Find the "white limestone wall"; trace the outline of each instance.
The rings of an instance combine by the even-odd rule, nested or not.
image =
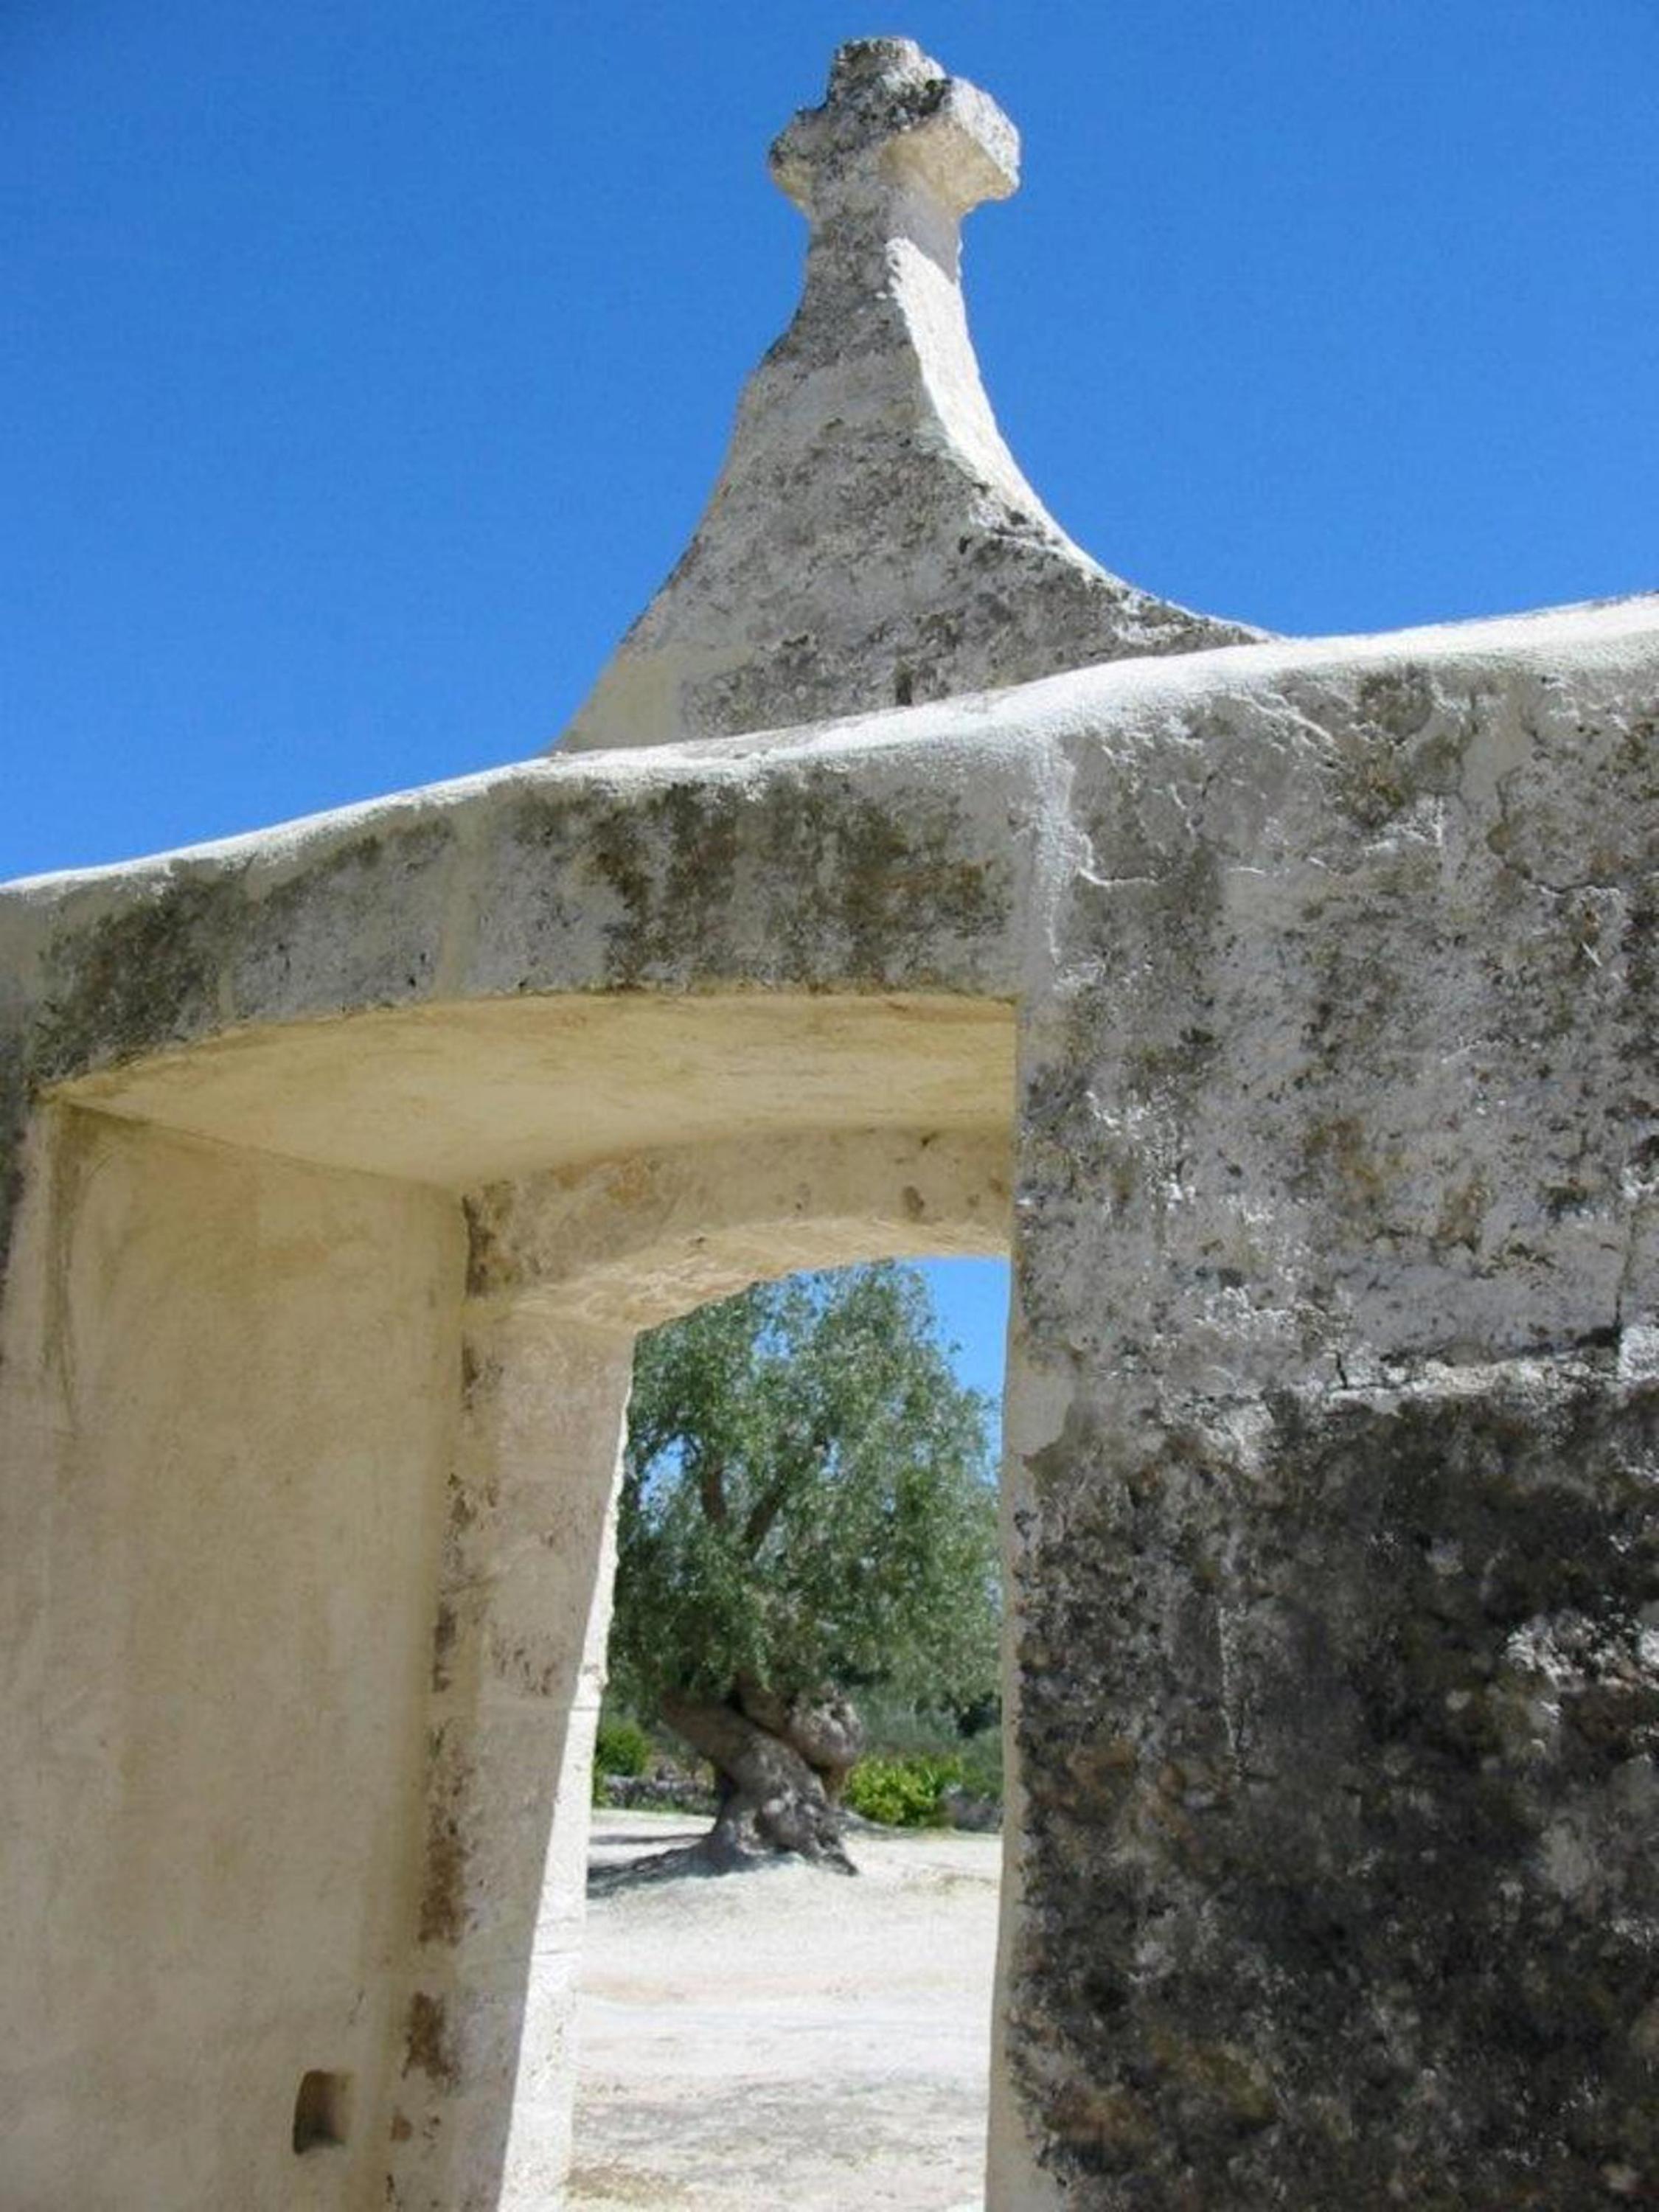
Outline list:
[[[431,1190],[197,1142],[106,1117],[62,1109],[41,1120],[11,1279],[0,1385],[0,1671],[8,1681],[0,1950],[0,2202],[33,2212],[129,2212],[194,2205],[262,2212],[380,2202],[420,1829],[420,1748],[444,1468],[453,1427],[463,1257],[459,1210]],[[347,2142],[296,2156],[290,2140],[296,2090],[311,2069],[351,2075]]]
[[[179,1647],[145,1648],[129,1679],[169,1685],[90,1731],[82,1770],[131,1769],[145,1778],[142,1814],[103,1795],[88,1815],[102,1839],[61,1900],[64,1926],[123,1974],[148,1954],[170,1975],[176,1929],[191,1929],[205,1963],[118,2017],[47,1934],[18,1938],[11,2049],[24,2051],[32,2009],[54,2009],[54,2067],[17,2062],[0,2112],[0,2205],[289,2206],[463,2212],[551,2206],[568,2163],[574,2068],[568,2034],[582,1914],[591,1753],[610,1601],[610,1517],[635,1329],[763,1274],[887,1253],[1001,1249],[1006,1236],[1011,1020],[995,1003],[709,996],[669,1002],[526,1000],[417,1017],[412,1096],[388,1015],[332,1024],[333,1111],[323,1116],[289,1061],[316,1065],[317,1029],[270,1027],[149,1065],[167,1095],[47,1104],[35,1117],[8,1283],[4,1492],[15,1520],[14,1618],[27,1622],[34,1587],[68,1595],[9,1669],[10,1771],[45,1777],[17,1814],[19,1880],[43,1889],[80,1808],[52,1788],[55,1714],[110,1676],[124,1621],[164,1612]],[[296,2159],[289,2140],[295,2090],[313,2067],[353,2076],[347,2142]],[[158,1889],[149,1868],[174,1834],[230,1833],[228,1856]],[[535,1147],[550,1164],[461,1193],[449,1179],[459,1158],[495,1170]],[[194,1754],[199,1705],[228,1726],[252,1765]],[[356,1635],[321,1680],[309,1608]],[[183,1100],[207,1109],[209,1126],[164,1128],[142,1112]],[[267,1079],[222,1097],[198,1058],[231,1073],[257,1057]],[[581,1164],[602,1117],[625,1139],[621,1153]],[[657,1127],[694,1140],[641,1148],[625,1140]],[[617,1042],[654,1037],[637,1071]]]
[[[384,2186],[362,2202],[406,2212],[537,2212],[558,2203],[569,2158],[575,2063],[572,2038],[585,1898],[592,1747],[604,1675],[613,1569],[612,1510],[632,1358],[631,1335],[552,1322],[538,1311],[471,1304],[465,1319],[460,1425],[448,1480],[424,1739],[426,1766],[421,1879]]]
[[[1012,1168],[1006,1123],[961,1130],[855,1128],[679,1145],[486,1186],[468,1197],[470,1288],[477,1300],[507,1299],[593,1334],[648,1329],[764,1279],[890,1257],[999,1256],[1007,1250]]]
[[[571,2040],[584,1906],[592,1753],[610,1614],[614,1497],[635,1333],[763,1276],[885,1254],[1006,1249],[1009,1167],[1006,1129],[921,1133],[879,1128],[684,1145],[532,1176],[471,1194],[461,1423],[451,1480],[435,1620],[423,1868],[402,2073],[392,2114],[388,2204],[398,2212],[545,2212],[557,2203],[569,2158],[575,2063]]]
[[[939,1135],[966,1144],[1007,1113],[1011,1000],[1024,1032],[1018,1177],[1023,1342],[1009,1376],[1025,1782],[1006,1960],[996,2212],[1113,2203],[1100,2161],[1174,2156],[1183,2136],[1121,2100],[1121,2040],[1073,1974],[1101,1955],[1124,1700],[1143,1732],[1222,1710],[1190,1653],[1140,1686],[1191,1574],[1173,1525],[1128,1544],[1118,1516],[1181,1505],[1158,1440],[1173,1431],[1202,1447],[1210,1535],[1257,1527],[1256,1428],[1233,1417],[1279,1385],[1328,1401],[1298,1495],[1322,1498],[1352,1431],[1396,1419],[1478,1453],[1502,1425],[1528,1480],[1558,1400],[1435,1382],[1440,1366],[1551,1360],[1589,1407],[1562,1463],[1601,1451],[1596,1562],[1633,1574],[1606,1499],[1650,1454],[1620,1427],[1652,1410],[1654,605],[1650,603],[1388,639],[1251,647],[1081,672],[1004,694],[751,742],[543,765],[135,868],[17,887],[0,898],[0,1207],[25,1190],[7,1295],[0,1624],[8,1691],[0,2204],[62,2207],[383,2203],[386,2139],[404,2142],[411,2206],[490,2202],[412,2169],[431,2112],[402,2100],[429,2079],[506,2172],[514,2053],[439,2031],[489,2015],[490,1931],[457,1915],[453,1961],[410,1955],[448,1814],[428,1742],[460,1709],[439,1664],[440,1593],[477,1584],[484,1658],[510,1613],[489,1565],[438,1567],[445,1496],[519,1475],[457,1426],[461,1333],[487,1334],[520,1290],[566,1322],[632,1324],[644,1271],[700,1294],[757,1243],[729,1190],[763,1207],[765,1245],[817,1216],[940,1249]],[[1253,2179],[1206,2180],[1218,2203],[1363,2202],[1285,2133],[1200,1999],[1169,1999],[1191,2080],[1218,2084],[1217,2127],[1249,2131]],[[479,1698],[469,1867],[518,1836],[517,1930],[553,1955],[535,1838]],[[1340,1586],[1328,1570],[1363,1516],[1313,1514],[1291,1594],[1328,1592],[1332,1643],[1448,1553]],[[286,2135],[301,2072],[352,2069],[362,2100],[343,2151],[295,2160]],[[878,1123],[882,1182],[795,1205],[787,1154]],[[1325,1832],[1307,1798],[1237,1883],[1188,1882],[1195,1927],[1224,1893],[1248,1905]],[[1650,2084],[1607,2069],[1602,2166],[1644,2170],[1617,2130],[1647,2122]],[[549,1259],[537,1283],[498,1283],[479,1229]],[[577,1457],[599,1495],[616,1437],[598,1395]],[[1453,1900],[1487,1878],[1491,1855],[1459,1846],[1439,1860]],[[1515,2098],[1469,2089],[1464,2104],[1529,2142]],[[584,1723],[544,1700],[571,1791]],[[1602,1856],[1635,1896],[1652,1862],[1649,1838]],[[1427,1974],[1437,2034],[1470,1990]],[[543,1179],[534,1217],[480,1187]],[[1180,1761],[1147,1755],[1149,1821]],[[1299,1745],[1285,1749],[1276,1818],[1307,1774]],[[557,2067],[534,2091],[556,2154]],[[1483,2149],[1483,2203],[1520,2201]],[[1325,2068],[1343,2022],[1285,2062]],[[1263,1710],[1301,1711],[1264,1662]],[[1147,1556],[1164,1575],[1127,1599],[1117,1583]],[[610,1243],[610,1196],[647,1208]],[[475,1249],[460,1251],[461,1192],[474,1194]],[[716,1173],[653,1158],[704,1146]],[[1080,1733],[1100,1752],[1076,1799]],[[1539,1560],[1579,1556],[1543,1528]],[[65,1085],[92,1111],[54,1123]],[[464,1322],[459,1277],[485,1272]]]

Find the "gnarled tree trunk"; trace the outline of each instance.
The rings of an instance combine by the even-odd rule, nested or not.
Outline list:
[[[787,1699],[751,1681],[739,1680],[730,1700],[714,1703],[670,1691],[662,1700],[663,1717],[716,1768],[720,1803],[714,1827],[692,1854],[711,1870],[734,1871],[791,1853],[849,1874],[855,1870],[845,1850],[838,1803],[847,1776],[862,1746],[862,1732],[850,1702],[836,1693]]]

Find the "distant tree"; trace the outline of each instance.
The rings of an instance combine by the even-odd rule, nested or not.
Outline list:
[[[941,1344],[924,1282],[915,1269],[886,1264],[759,1285],[642,1337],[637,1351],[621,1507],[612,1667],[625,1692],[669,1724],[715,1766],[720,1806],[700,1859],[723,1870],[790,1852],[849,1869],[837,1803],[863,1737],[853,1698],[860,1687],[884,1685],[921,1703],[967,1709],[995,1692],[998,1613],[996,1515],[984,1400],[957,1381]]]

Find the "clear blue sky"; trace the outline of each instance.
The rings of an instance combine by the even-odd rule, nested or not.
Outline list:
[[[968,226],[969,307],[991,394],[1013,450],[1063,523],[1108,565],[1170,597],[1294,632],[1370,629],[1626,592],[1659,585],[1659,6],[1655,0],[1204,0],[1133,9],[1099,0],[918,0],[898,9],[796,0],[0,0],[0,720],[8,765],[0,877],[150,851],[522,757],[553,738],[686,538],[714,472],[740,380],[793,305],[803,227],[764,178],[764,146],[796,106],[815,101],[840,38],[903,31],[1001,99],[1025,134],[1024,188]]]

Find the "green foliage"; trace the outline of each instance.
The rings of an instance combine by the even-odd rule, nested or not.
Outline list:
[[[970,1796],[1000,1803],[1004,1795],[1004,1755],[1000,1728],[994,1727],[980,1731],[964,1741],[960,1753],[962,1785]]]
[[[594,1763],[596,1773],[633,1778],[647,1772],[653,1752],[652,1739],[647,1731],[629,1718],[605,1719],[600,1721],[596,1737]]]
[[[1000,1804],[1004,1794],[1001,1728],[994,1717],[982,1725],[973,1724],[995,1710],[997,1700],[988,1697],[957,1711],[916,1704],[878,1688],[860,1701],[869,1752],[848,1779],[847,1801],[865,1817],[890,1826],[935,1826],[945,1817],[939,1803],[940,1791],[958,1785],[970,1798]]]
[[[952,1712],[928,1705],[921,1705],[881,1685],[866,1691],[859,1698],[868,1754],[891,1757],[923,1753],[947,1756],[958,1747],[958,1729]]]
[[[619,1566],[611,1650],[614,1676],[643,1711],[667,1688],[720,1699],[744,1676],[781,1694],[890,1685],[896,1695],[961,1709],[994,1694],[997,1605],[995,1513],[983,1401],[958,1383],[939,1343],[924,1283],[914,1269],[883,1265],[759,1285],[645,1336],[638,1347],[619,1522]]]
[[[915,1754],[895,1758],[874,1757],[863,1759],[853,1769],[847,1784],[846,1802],[865,1818],[890,1826],[927,1827],[946,1824],[940,1801],[944,1791],[964,1778],[960,1758]]]
[[[933,1702],[919,1703],[882,1686],[862,1693],[859,1705],[866,1729],[867,1748],[872,1753],[934,1753],[944,1757],[962,1752],[969,1742],[1000,1736],[1000,1699],[994,1696],[976,1698],[962,1706]]]

